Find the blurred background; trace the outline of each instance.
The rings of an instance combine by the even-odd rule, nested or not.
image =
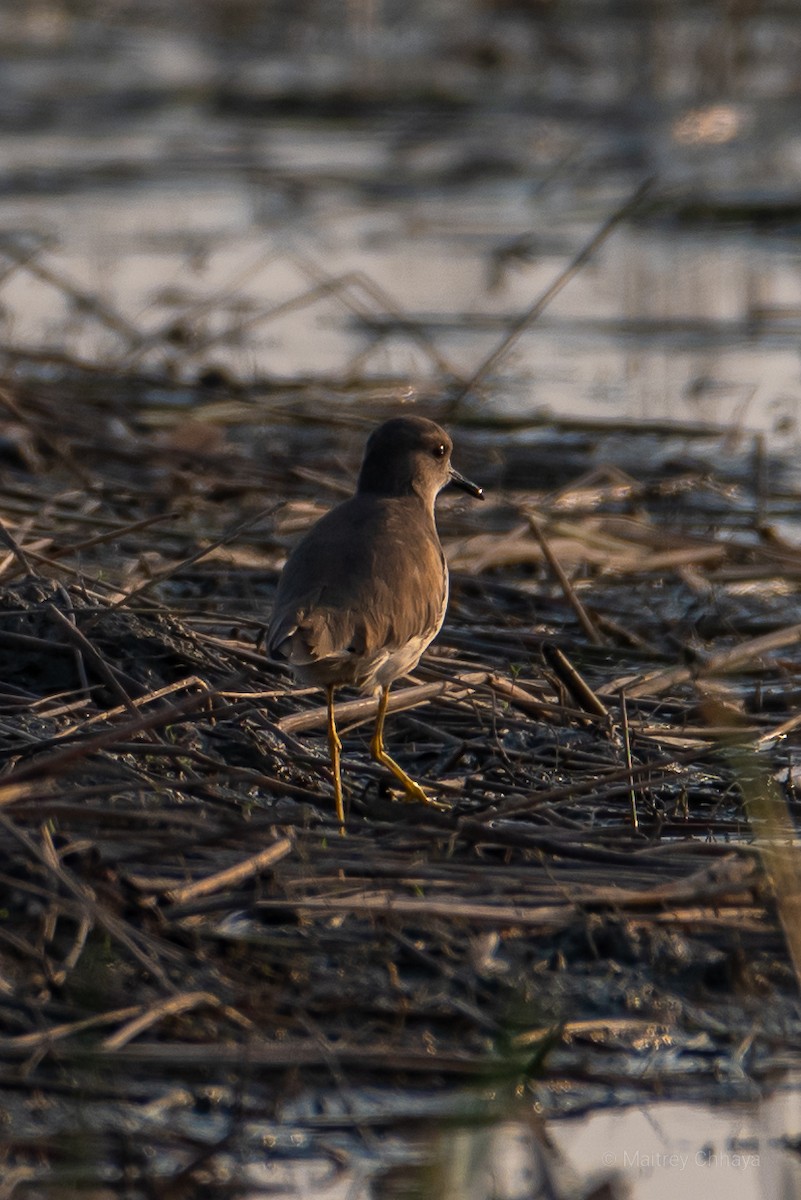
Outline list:
[[[775,450],[794,450],[799,434],[801,299],[801,121],[801,18],[797,5],[779,0],[652,0],[181,0],[29,0],[0,10],[0,365],[6,377],[53,376],[76,363],[132,372],[186,388],[318,381],[323,388],[366,379],[404,399],[433,391],[459,391],[594,236],[649,179],[646,197],[617,225],[463,400],[499,415],[599,421],[700,423],[766,434]]]

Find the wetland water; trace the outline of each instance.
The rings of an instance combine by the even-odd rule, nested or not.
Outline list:
[[[767,431],[779,446],[793,448],[799,435],[798,337],[801,332],[801,287],[796,190],[801,148],[796,118],[797,22],[790,7],[756,4],[737,20],[680,4],[637,20],[629,7],[572,2],[530,9],[476,4],[399,13],[377,8],[366,34],[355,6],[352,25],[325,23],[325,6],[309,6],[276,40],[272,17],[249,10],[244,24],[200,19],[196,30],[154,8],[146,19],[103,22],[101,6],[79,18],[43,5],[38,19],[5,16],[9,69],[0,154],[4,167],[0,227],[7,262],[0,285],[5,347],[171,371],[188,381],[217,366],[233,380],[300,377],[404,379],[412,391],[448,374],[465,380],[603,222],[647,177],[655,184],[635,223],[623,223],[499,363],[483,402],[502,412],[607,421],[672,419]]]
[[[801,127],[799,101],[801,18],[792,4],[638,6],[613,2],[375,4],[286,6],[220,2],[185,8],[32,2],[0,17],[5,74],[0,132],[0,359],[6,386],[33,379],[53,383],[74,360],[114,373],[140,372],[153,397],[191,412],[203,379],[235,389],[265,385],[289,407],[299,381],[329,397],[358,379],[364,418],[370,386],[382,403],[461,388],[602,226],[647,179],[652,187],[631,220],[622,220],[463,403],[459,415],[491,414],[545,427],[602,429],[605,461],[630,467],[636,427],[675,422],[676,444],[715,464],[749,455],[760,433],[792,479],[801,436]],[[798,1088],[793,1080],[752,1110],[713,1110],[711,1088],[700,1106],[611,1109],[626,1089],[611,1084],[594,1092],[598,1112],[545,1124],[577,1189],[606,1174],[640,1200],[674,1196],[801,1196],[796,1152]],[[393,1152],[402,1167],[414,1153],[384,1141],[375,1159],[369,1138],[344,1148],[357,1165],[331,1178],[332,1156],[291,1169],[253,1166],[252,1184],[313,1196],[371,1196]],[[519,1126],[502,1127],[500,1149],[468,1138],[455,1158],[440,1149],[455,1197],[465,1160],[474,1164],[471,1195],[530,1195],[534,1169]],[[199,1119],[188,1133],[207,1135]]]

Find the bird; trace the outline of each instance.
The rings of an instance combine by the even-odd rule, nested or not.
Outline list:
[[[449,593],[448,568],[435,523],[435,499],[448,483],[483,501],[485,493],[451,466],[452,441],[448,433],[433,421],[415,414],[391,418],[373,430],[367,441],[354,495],[320,517],[291,552],[281,572],[266,638],[269,657],[289,668],[297,682],[325,689],[327,700],[327,730],[336,812],[341,834],[345,829],[341,766],[341,744],[334,717],[334,692],[339,686],[352,686],[379,696],[376,721],[370,745],[371,757],[391,772],[409,800],[433,804],[421,786],[406,773],[384,748],[384,726],[391,683],[414,669],[443,624]]]

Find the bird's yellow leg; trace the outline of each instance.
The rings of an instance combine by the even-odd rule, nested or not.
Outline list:
[[[383,736],[384,723],[386,715],[389,693],[389,687],[383,687],[381,692],[375,728],[370,745],[370,751],[372,758],[388,769],[402,785],[406,799],[412,802],[418,802],[435,807],[446,807],[428,796],[420,785],[408,776],[403,770],[387,752],[384,747]]]
[[[330,684],[327,688],[327,725],[329,750],[332,769],[336,813],[340,826],[340,833],[343,837],[345,833],[345,824],[341,774],[341,753],[342,745],[336,727],[334,715],[334,686]]]

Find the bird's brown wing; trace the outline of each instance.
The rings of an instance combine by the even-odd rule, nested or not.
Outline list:
[[[445,576],[441,549],[432,520],[415,497],[380,499],[357,495],[322,518],[293,551],[281,575],[267,641],[271,655],[288,663],[301,676],[317,682],[358,682],[365,665],[428,632],[432,636],[440,625],[445,597]]]

